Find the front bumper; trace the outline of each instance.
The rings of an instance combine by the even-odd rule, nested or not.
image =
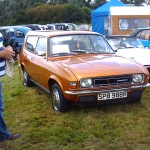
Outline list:
[[[79,95],[90,94],[94,94],[106,92],[116,91],[127,90],[132,90],[136,89],[134,90],[143,89],[149,87],[150,87],[150,83],[148,83],[144,85],[133,86],[126,88],[111,89],[107,90],[92,90],[78,91],[64,91],[66,94],[71,95]]]

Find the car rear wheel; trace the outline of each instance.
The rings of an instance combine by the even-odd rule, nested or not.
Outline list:
[[[31,83],[30,78],[26,71],[24,69],[23,71],[23,85],[27,87],[31,86]]]
[[[67,101],[65,99],[62,93],[61,89],[57,83],[56,83],[54,84],[53,84],[50,96],[51,96],[52,104],[52,108],[53,106],[54,111],[58,111],[63,112],[69,111],[69,105]]]

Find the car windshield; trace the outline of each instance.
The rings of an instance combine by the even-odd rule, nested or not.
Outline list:
[[[49,39],[49,55],[57,56],[62,55],[82,54],[85,53],[83,54],[95,53],[93,54],[104,53],[114,53],[114,52],[107,42],[103,37],[99,35],[97,35],[77,34],[79,35],[75,34],[77,35],[73,35],[57,36],[53,37]]]
[[[141,42],[137,39],[135,38],[130,38],[123,37],[119,38],[112,38],[108,39],[109,44],[111,45],[114,50],[118,49],[131,48],[143,48],[143,46]]]

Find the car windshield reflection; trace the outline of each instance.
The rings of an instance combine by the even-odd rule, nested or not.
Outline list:
[[[143,45],[142,44],[138,39],[134,38],[126,38],[122,37],[120,38],[112,38],[108,39],[109,44],[111,45],[114,50],[128,48],[143,48]]]
[[[83,35],[79,34],[80,35],[74,35],[60,36],[56,36],[49,39],[49,55],[54,56],[63,56],[67,55],[82,54],[91,54],[108,53],[114,53],[114,52],[107,42],[102,36],[96,35],[86,35],[88,34]]]

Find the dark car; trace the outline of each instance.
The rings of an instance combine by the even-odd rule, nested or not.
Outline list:
[[[30,28],[33,30],[43,30],[43,29],[42,25],[38,24],[25,24],[27,25],[23,25]]]
[[[150,27],[146,27],[148,28],[138,28],[132,32],[131,31],[130,36],[134,37],[139,38],[145,48],[149,48],[150,50]]]

